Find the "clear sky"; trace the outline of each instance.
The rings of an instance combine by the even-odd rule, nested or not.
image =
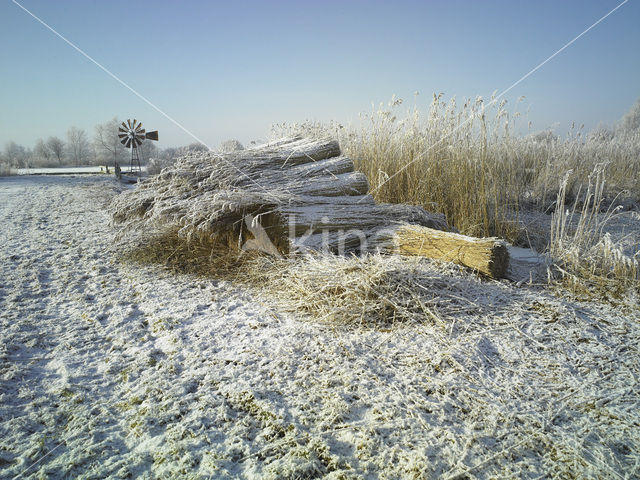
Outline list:
[[[413,104],[413,92],[419,91],[418,105],[427,109],[434,91],[459,98],[501,92],[621,2],[621,0],[549,1],[545,0],[455,1],[318,1],[176,1],[16,0],[210,146],[234,137],[243,142],[267,137],[272,123],[303,121],[307,119],[357,122],[359,112],[369,112],[373,105],[389,101],[393,93]],[[146,128],[160,130],[160,148],[194,142],[191,137],[70,47],[9,0],[0,1],[0,148],[11,139],[30,148],[39,137],[62,136],[72,124],[93,133],[93,126],[114,117],[142,119]],[[522,94],[535,130],[553,127],[561,134],[573,121],[591,128],[600,123],[613,124],[640,96],[640,0],[631,0],[506,95],[511,105]]]

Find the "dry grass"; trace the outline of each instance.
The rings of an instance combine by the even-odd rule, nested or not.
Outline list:
[[[417,266],[432,263],[374,255],[363,257],[342,257],[329,255],[305,256],[299,260],[287,260],[259,259],[259,267],[250,271],[255,272],[268,272],[267,279],[262,274],[251,282],[273,298],[277,298],[280,306],[289,311],[305,314],[318,321],[365,326],[389,327],[395,324],[422,323],[426,320],[440,320],[434,311],[433,297],[429,292],[433,279]],[[442,266],[443,271],[451,267]]]
[[[623,297],[630,288],[638,288],[638,254],[629,256],[605,234],[604,226],[619,202],[631,207],[640,205],[640,132],[621,129],[606,135],[598,135],[599,129],[586,136],[581,128],[573,128],[567,138],[558,138],[550,132],[516,136],[520,114],[507,112],[507,102],[486,102],[481,97],[458,104],[455,97],[446,103],[441,95],[435,95],[426,116],[415,106],[405,113],[401,111],[402,100],[396,99],[361,117],[360,125],[347,127],[334,123],[326,124],[276,125],[273,133],[294,132],[309,135],[332,135],[338,138],[342,149],[368,177],[376,201],[421,205],[426,211],[443,213],[448,223],[463,234],[480,237],[496,236],[525,247],[529,235],[519,218],[521,212],[531,209],[546,212],[558,211],[552,220],[552,237],[547,239],[547,249],[572,290],[591,290],[595,281],[599,289],[614,297]],[[572,204],[576,215],[565,216],[564,210]],[[570,230],[571,220],[578,221],[575,230]],[[535,243],[541,248],[546,242],[542,239]],[[570,172],[562,184],[557,181]]]
[[[556,210],[552,217],[549,253],[556,262],[563,284],[567,286],[575,293],[589,297],[597,295],[608,300],[618,301],[640,292],[640,250],[630,257],[621,246],[613,242],[610,235],[605,231],[607,223],[615,216],[618,209],[611,204],[604,212],[605,172],[605,165],[597,165],[588,178],[586,190],[582,196],[579,191],[571,209],[566,206],[567,188],[572,172],[567,173],[561,182],[556,203]]]
[[[465,234],[473,236],[497,236],[514,242],[521,232],[517,213],[523,207],[547,210],[556,198],[558,191],[558,181],[569,169],[575,173],[565,191],[568,200],[576,198],[580,185],[586,182],[595,165],[606,162],[609,190],[605,193],[610,199],[623,190],[633,200],[640,200],[640,134],[605,138],[585,134],[576,128],[564,139],[557,138],[550,132],[521,136],[514,134],[519,128],[520,112],[508,113],[506,101],[491,103],[480,97],[462,102],[461,107],[454,97],[446,103],[441,95],[435,95],[426,116],[415,106],[406,112],[402,112],[402,100],[394,99],[387,105],[362,116],[359,126],[344,127],[334,123],[326,124],[278,125],[274,127],[274,134],[301,132],[307,135],[332,135],[339,139],[342,150],[354,160],[357,169],[368,176],[376,201],[420,205],[428,211],[444,213],[448,223]]]
[[[382,255],[352,256],[346,257],[327,254],[307,254],[294,257],[275,257],[262,255],[255,252],[245,252],[219,243],[186,238],[174,230],[147,236],[142,243],[137,235],[129,237],[122,260],[143,264],[158,264],[177,273],[186,273],[229,281],[276,301],[281,309],[304,315],[317,321],[371,327],[389,327],[393,324],[423,323],[426,319],[441,322],[439,311],[446,309],[452,299],[441,293],[448,290],[451,283],[464,269],[455,265],[420,258]],[[469,278],[464,282],[480,283]]]
[[[128,262],[160,265],[169,270],[178,273],[186,273],[213,278],[231,280],[238,280],[247,276],[243,273],[247,270],[251,261],[258,255],[253,252],[244,252],[237,246],[237,238],[231,234],[224,236],[196,236],[187,237],[175,229],[157,231],[152,233],[146,232],[141,236],[134,234],[126,236],[120,240],[125,245],[121,259]]]

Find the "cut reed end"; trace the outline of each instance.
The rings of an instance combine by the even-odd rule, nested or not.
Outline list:
[[[494,278],[506,278],[509,262],[509,255],[505,242],[496,238],[475,238],[454,233],[441,231],[414,225],[406,225],[398,228],[394,237],[394,254],[420,256],[451,262],[468,267],[484,275]]]

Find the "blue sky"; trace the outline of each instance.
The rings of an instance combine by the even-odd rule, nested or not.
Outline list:
[[[419,91],[418,105],[426,111],[434,91],[462,98],[502,91],[621,2],[616,0],[580,1],[277,1],[61,1],[17,0],[211,147],[233,137],[245,142],[268,137],[271,123],[332,119],[343,123],[358,122],[358,113],[371,111],[372,104],[387,103],[394,94],[413,104],[413,92]],[[2,0],[0,7],[0,147],[12,140],[30,147],[39,137],[62,136],[72,124],[93,133],[93,126],[115,116],[140,118],[148,129],[159,129],[161,148],[194,142],[191,137],[62,41],[9,0]],[[640,0],[631,0],[506,95],[511,105],[522,94],[535,130],[553,127],[562,134],[573,121],[591,128],[600,123],[613,124],[640,96]]]

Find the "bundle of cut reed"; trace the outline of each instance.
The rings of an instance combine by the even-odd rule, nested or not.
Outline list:
[[[203,244],[224,244],[232,248],[257,248],[268,253],[288,253],[301,250],[326,250],[340,253],[382,251],[429,256],[463,264],[490,276],[504,276],[506,250],[497,247],[487,248],[493,240],[482,241],[445,232],[448,228],[442,215],[429,213],[417,206],[398,204],[378,204],[369,193],[369,183],[364,174],[354,171],[353,161],[341,154],[338,143],[330,139],[318,140],[296,137],[276,141],[256,148],[225,153],[198,152],[179,158],[173,166],[166,168],[158,175],[141,182],[138,187],[117,197],[111,206],[114,221],[127,227],[162,228],[178,233],[180,237]],[[448,250],[456,244],[459,253],[454,255]],[[432,245],[428,248],[412,248],[417,245]]]

